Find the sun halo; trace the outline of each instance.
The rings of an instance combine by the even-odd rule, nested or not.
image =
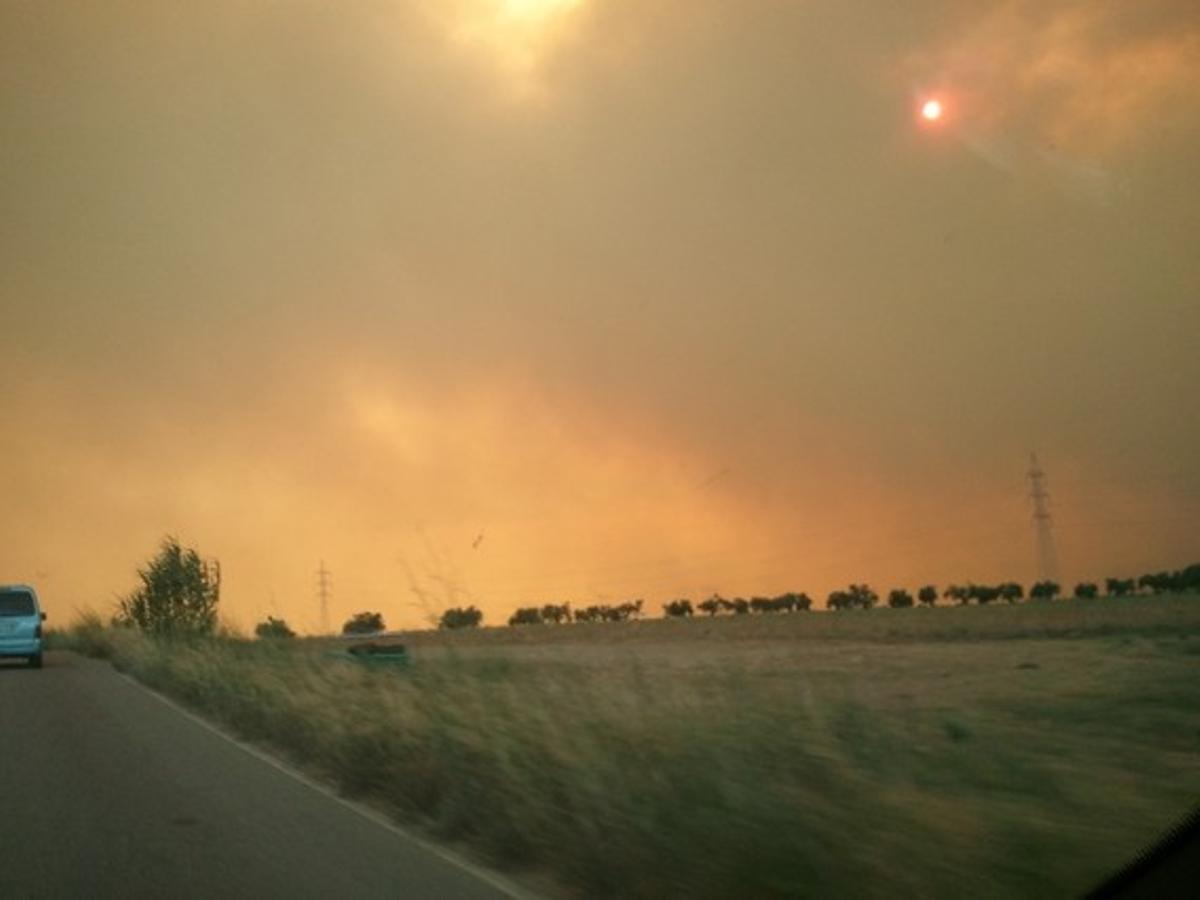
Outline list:
[[[503,0],[502,6],[505,15],[513,19],[537,19],[567,10],[579,4],[582,0]]]
[[[491,60],[506,76],[497,81],[502,90],[514,98],[526,101],[542,96],[545,86],[538,78],[539,65],[560,41],[575,13],[586,4],[586,0],[440,0],[430,8],[453,40]]]

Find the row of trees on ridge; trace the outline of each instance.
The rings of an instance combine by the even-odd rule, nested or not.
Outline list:
[[[970,583],[950,585],[940,592],[935,585],[925,585],[913,593],[901,588],[891,589],[886,598],[887,606],[897,609],[936,605],[939,597],[961,606],[971,604],[986,605],[999,600],[1012,604],[1024,600],[1053,600],[1063,595],[1062,587],[1057,582],[1046,580],[1032,584],[1027,595],[1023,585],[1011,581],[990,585]],[[790,592],[771,597],[762,596],[725,598],[717,593],[695,604],[686,597],[662,603],[663,618],[687,618],[702,613],[708,616],[783,613],[812,610],[814,601],[805,592]],[[631,621],[642,618],[644,601],[640,599],[613,605],[592,605],[573,609],[569,602],[519,608],[508,619],[508,626],[562,625],[571,623]],[[1137,578],[1106,578],[1104,585],[1106,595],[1121,597],[1141,592],[1162,593],[1200,591],[1200,563],[1178,571],[1147,574]],[[867,584],[855,583],[827,595],[826,606],[829,610],[870,609],[880,604],[881,597]],[[472,606],[445,610],[439,622],[440,629],[476,628],[482,621],[482,612]],[[343,634],[383,631],[382,617],[377,613],[360,613],[344,627]],[[1093,582],[1081,582],[1074,585],[1073,596],[1082,599],[1099,597],[1101,586]]]
[[[622,622],[641,618],[644,600],[638,599],[616,605],[593,605],[572,610],[570,603],[556,604],[546,604],[540,607],[526,607],[517,609],[508,620],[509,626],[551,624],[557,625],[573,622]]]
[[[159,552],[144,569],[138,569],[139,587],[119,600],[113,623],[158,635],[179,636],[212,634],[216,630],[221,581],[219,562],[201,558],[194,549],[184,549],[176,538],[168,536],[160,545]],[[803,592],[789,592],[772,597],[724,598],[717,593],[693,606],[691,599],[675,599],[661,605],[665,618],[687,618],[699,612],[709,616],[787,613],[812,610],[813,600]],[[570,602],[517,609],[508,620],[509,626],[628,621],[642,617],[644,602],[640,599],[614,605],[592,605],[572,610]],[[1147,591],[1154,594],[1200,592],[1200,563],[1178,570],[1144,574],[1137,578],[1105,578],[1105,594],[1120,597]],[[1014,581],[994,585],[950,584],[939,596],[961,605],[986,604],[1001,600],[1013,604],[1027,597],[1022,586]],[[826,606],[830,610],[869,609],[879,604],[880,596],[866,584],[855,583],[827,595]],[[899,587],[888,592],[886,603],[893,608],[936,605],[939,593],[935,585],[924,585],[914,595]],[[439,628],[452,630],[480,626],[484,613],[473,605],[444,610],[438,622]],[[373,634],[386,630],[382,613],[366,611],[354,614],[343,626],[343,634]],[[285,620],[269,616],[254,629],[259,638],[286,638],[296,636]],[[1062,595],[1061,586],[1053,581],[1039,581],[1029,588],[1029,600],[1052,600]],[[1072,594],[1077,598],[1094,598],[1100,595],[1100,586],[1092,581],[1076,583]]]

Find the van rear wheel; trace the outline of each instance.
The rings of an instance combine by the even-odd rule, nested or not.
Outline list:
[[[43,662],[42,654],[40,653],[28,658],[28,666],[34,669],[38,669],[42,668]]]

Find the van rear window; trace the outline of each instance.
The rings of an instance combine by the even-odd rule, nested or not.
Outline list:
[[[0,592],[0,616],[31,616],[36,614],[33,596],[27,592],[19,591]]]

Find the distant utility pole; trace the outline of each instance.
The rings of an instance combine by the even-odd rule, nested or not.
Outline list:
[[[1039,464],[1035,453],[1030,453],[1030,467],[1026,475],[1030,488],[1029,496],[1032,501],[1037,560],[1037,576],[1039,581],[1059,581],[1059,565],[1052,532],[1052,519],[1049,509],[1049,495],[1045,486],[1046,476]]]
[[[329,618],[328,603],[331,585],[331,574],[326,568],[323,560],[321,560],[317,574],[317,587],[320,606],[320,625],[321,633],[326,635],[331,633]]]

